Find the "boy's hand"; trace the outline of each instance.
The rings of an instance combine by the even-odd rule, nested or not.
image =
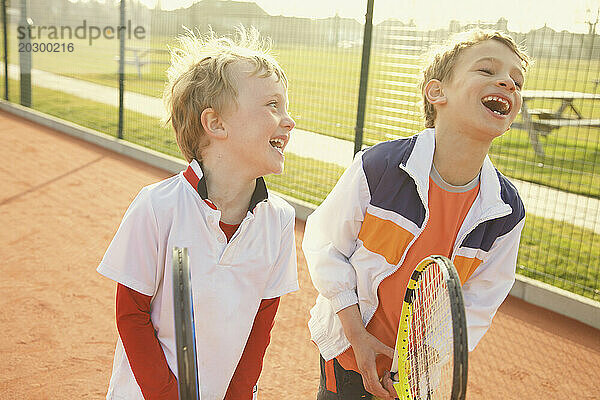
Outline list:
[[[380,382],[376,367],[376,358],[378,354],[383,354],[391,359],[394,353],[393,349],[387,346],[365,330],[364,333],[354,338],[351,342],[358,368],[362,376],[364,387],[370,393],[382,399],[396,399],[396,393],[391,381],[389,374],[385,374]]]
[[[383,386],[378,377],[376,366],[376,358],[379,353],[392,359],[394,354],[394,349],[385,345],[367,331],[364,327],[358,306],[356,304],[337,312],[342,324],[346,335],[352,346],[359,371],[360,371],[365,389],[370,393],[384,400],[392,399],[396,399],[396,393],[392,385],[389,376],[383,378],[383,382],[387,387]]]
[[[383,377],[382,376],[381,382],[385,390],[387,390],[391,397],[388,398],[392,399],[398,399],[398,396],[396,390],[393,385],[394,382],[392,380],[390,374],[390,372],[386,371],[386,372]]]

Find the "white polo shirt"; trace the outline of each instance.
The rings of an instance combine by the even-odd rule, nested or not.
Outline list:
[[[246,344],[261,300],[278,297],[298,289],[294,228],[295,216],[293,208],[281,198],[267,193],[263,178],[258,179],[250,209],[229,243],[219,226],[221,212],[213,209],[205,202],[206,186],[200,166],[194,159],[185,175],[193,175],[199,183],[195,189],[182,173],[142,189],[126,212],[119,228],[98,268],[99,273],[143,294],[152,296],[151,319],[170,368],[176,376],[177,369],[173,309],[172,276],[172,250],[174,246],[187,247],[189,251],[199,375],[202,400],[215,400],[223,398]],[[107,399],[144,399],[130,367],[120,338],[117,344]]]

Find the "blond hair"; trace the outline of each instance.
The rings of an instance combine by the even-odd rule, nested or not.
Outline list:
[[[529,55],[515,42],[513,38],[506,34],[498,31],[471,30],[454,35],[447,44],[439,48],[433,52],[426,67],[423,69],[423,76],[419,86],[423,99],[423,104],[425,124],[425,128],[431,128],[435,126],[436,111],[433,105],[427,99],[424,92],[425,87],[431,79],[436,79],[442,82],[452,78],[453,70],[457,60],[463,51],[477,44],[490,40],[495,40],[505,45],[515,53],[519,58],[524,71],[525,71],[530,63]]]
[[[237,62],[247,62],[254,68],[251,74],[266,77],[274,74],[287,87],[287,78],[282,68],[270,53],[271,45],[270,39],[261,38],[259,31],[253,27],[247,30],[242,26],[238,26],[234,37],[218,36],[211,29],[206,35],[196,34],[191,30],[186,28],[186,33],[177,38],[178,47],[170,48],[171,64],[167,71],[167,82],[163,95],[167,115],[162,119],[165,124],[171,123],[174,129],[177,143],[183,155],[189,163],[192,159],[202,160],[201,152],[209,143],[201,122],[201,113],[209,107],[219,113],[232,104],[237,107],[237,91],[234,78],[231,73],[231,65]]]

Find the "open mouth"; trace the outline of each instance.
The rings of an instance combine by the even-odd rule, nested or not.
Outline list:
[[[511,109],[511,103],[506,99],[498,96],[485,96],[481,101],[483,105],[493,112],[499,115],[508,115]]]
[[[270,142],[271,146],[281,153],[283,154],[283,151],[285,143],[283,139],[277,138],[275,139],[271,139]]]

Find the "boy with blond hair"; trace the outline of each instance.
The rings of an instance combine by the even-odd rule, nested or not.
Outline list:
[[[116,319],[119,335],[107,399],[178,399],[172,280],[172,248],[176,246],[189,248],[198,365],[201,395],[204,400],[256,398],[256,388],[280,296],[298,289],[294,232],[294,210],[287,202],[267,191],[263,175],[282,173],[284,165],[284,150],[295,123],[287,112],[287,79],[283,70],[269,53],[257,31],[239,28],[237,40],[214,35],[196,36],[190,31],[179,39],[179,48],[174,49],[164,98],[179,148],[190,165],[180,174],[142,189],[130,206],[98,269],[101,274],[117,282]]]
[[[421,88],[423,97],[426,129],[412,137],[381,143],[358,154],[327,198],[307,220],[303,246],[313,283],[319,292],[309,323],[312,338],[321,353],[321,382],[317,398],[321,400],[370,398],[374,395],[384,399],[396,398],[389,375],[404,293],[410,276],[420,260],[434,253],[452,258],[461,279],[467,318],[469,349],[473,350],[489,327],[495,313],[513,285],[518,247],[525,216],[524,207],[515,187],[492,165],[487,153],[493,140],[509,130],[522,104],[521,90],[528,59],[509,36],[498,32],[471,31],[460,36],[445,49],[438,52],[424,72]]]

